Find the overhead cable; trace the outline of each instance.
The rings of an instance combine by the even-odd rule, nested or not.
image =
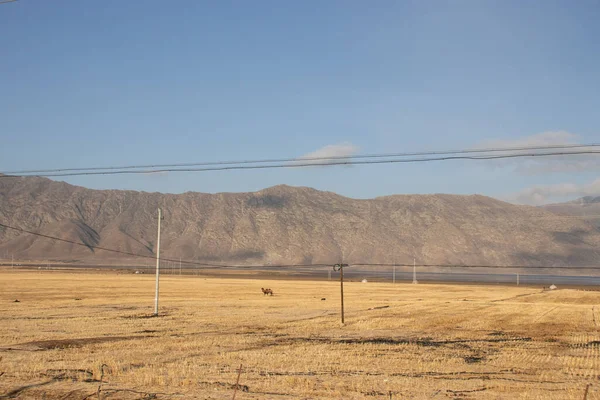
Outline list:
[[[309,162],[312,165],[325,165],[315,161],[357,160],[366,159],[411,157],[422,156],[456,155],[461,154],[477,154],[522,151],[558,150],[581,149],[590,149],[600,147],[599,143],[592,143],[590,144],[575,144],[515,147],[450,150],[415,152],[388,153],[355,155],[284,158],[261,159],[253,160],[223,161],[196,162],[186,163],[164,164],[129,165],[121,166],[93,167],[46,169],[1,171],[0,173],[8,175],[33,174],[39,174],[67,172],[107,171],[144,169],[143,173],[148,173],[147,169],[154,169],[207,166],[228,165],[267,164],[268,163],[300,163],[305,164]]]
[[[0,175],[0,178],[13,178],[29,176],[50,177],[84,176],[95,175],[151,174],[161,173],[194,172],[228,171],[235,170],[250,170],[284,168],[319,167],[329,166],[354,165],[390,164],[403,163],[416,163],[440,161],[461,160],[492,160],[522,158],[533,158],[600,154],[600,150],[582,150],[580,151],[559,151],[540,153],[522,153],[493,155],[471,156],[450,156],[419,158],[407,158],[376,160],[353,160],[349,159],[345,160],[318,162],[313,162],[297,161],[292,163],[259,165],[232,165],[201,168],[169,168],[134,170],[119,170],[97,171],[75,172],[37,173],[30,175],[18,175],[14,174],[10,175]]]

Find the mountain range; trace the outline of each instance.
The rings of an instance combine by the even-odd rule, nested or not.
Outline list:
[[[547,205],[543,207],[547,210],[560,215],[570,216],[576,218],[586,221],[599,229],[600,229],[600,196],[595,197],[591,196],[587,196],[579,199],[567,202]]]
[[[163,210],[160,256],[209,264],[252,264],[393,263],[447,264],[555,266],[586,266],[600,264],[600,229],[595,220],[579,219],[581,213],[600,215],[600,199],[587,197],[578,202],[540,207],[515,205],[480,195],[395,195],[365,200],[354,199],[305,187],[276,186],[252,193],[199,193],[167,194],[117,190],[93,190],[43,178],[0,176],[0,223],[21,229],[84,244],[80,246],[0,227],[0,258],[26,260],[73,262],[89,264],[133,264],[148,265],[153,261],[97,250],[96,246],[152,257],[156,249],[158,207]]]

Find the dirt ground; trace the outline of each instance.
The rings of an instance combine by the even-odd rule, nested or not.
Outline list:
[[[161,280],[160,316],[152,317],[154,298],[154,277],[149,275],[0,270],[0,399],[231,399],[235,390],[237,399],[583,399],[587,388],[587,399],[600,399],[600,291],[569,289],[547,291],[534,287],[352,282],[345,284],[345,325],[340,322],[340,289],[337,281],[240,279],[193,276],[164,276]],[[260,287],[271,288],[275,296],[264,296]]]

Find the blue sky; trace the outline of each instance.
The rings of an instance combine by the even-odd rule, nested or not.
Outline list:
[[[21,0],[0,6],[0,171],[28,169],[295,157],[314,152],[326,146],[352,147],[358,154],[469,148],[487,143],[515,144],[578,143],[600,142],[600,4],[596,1],[347,1],[125,1],[45,1]],[[153,175],[68,178],[68,182],[93,188],[113,188],[180,193],[186,192],[252,191],[278,184],[303,185],[360,198],[400,193],[479,193],[527,203],[538,203],[600,192],[598,159],[574,160],[564,163],[526,163],[452,162],[425,164]]]

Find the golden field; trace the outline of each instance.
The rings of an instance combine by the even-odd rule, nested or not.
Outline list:
[[[587,399],[600,399],[600,292],[569,289],[546,291],[533,287],[523,287],[431,284],[345,283],[346,324],[339,323],[339,282],[210,278],[199,276],[162,276],[161,281],[161,315],[153,319],[154,277],[149,275],[4,270],[0,271],[0,398],[65,399],[232,399],[239,366],[243,366],[235,399],[582,399],[589,383]],[[262,296],[261,287],[273,288],[274,296]]]

